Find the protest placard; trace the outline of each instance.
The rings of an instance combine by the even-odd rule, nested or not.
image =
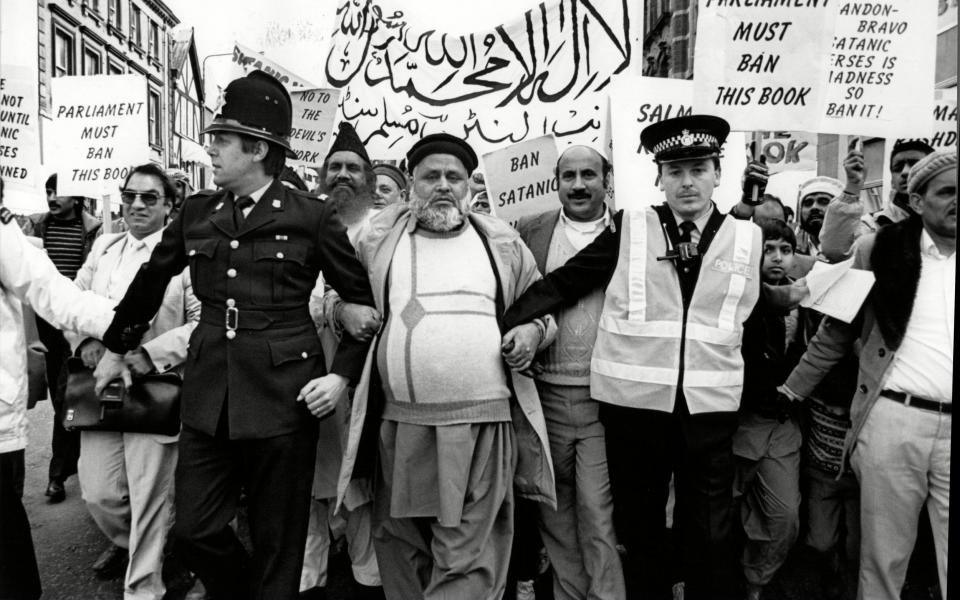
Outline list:
[[[883,177],[884,198],[889,197],[891,177],[890,168],[891,151],[897,141],[909,139],[919,139],[929,144],[936,150],[957,150],[958,146],[957,96],[956,89],[935,90],[935,101],[933,110],[934,130],[932,135],[928,137],[887,139],[884,144]]]
[[[933,128],[932,114],[936,50],[937,3],[906,0],[886,0],[882,2],[863,2],[847,1],[840,3],[825,82],[822,119],[816,130],[822,133],[869,135],[887,138],[929,136]]]
[[[558,153],[554,136],[548,135],[529,140],[483,155],[482,159],[491,203],[496,216],[515,226],[522,217],[539,214],[559,207],[558,186],[554,171],[558,160]]]
[[[824,0],[807,0],[792,2],[745,2],[722,0],[706,0],[699,3],[694,65],[695,111],[727,118],[734,130],[748,131],[782,129],[787,124],[794,130],[815,131],[819,121],[824,68],[827,62],[836,14],[835,2]]]
[[[324,160],[329,146],[335,119],[337,115],[340,91],[335,89],[310,89],[291,93],[293,115],[290,139],[291,147],[298,157],[291,163],[305,165],[320,166]]]
[[[130,74],[58,77],[51,80],[52,100],[52,140],[56,140],[48,155],[58,174],[58,194],[99,198],[107,193],[115,193],[126,177],[130,167],[150,161],[150,150],[148,141],[147,83],[142,75]]]
[[[621,0],[558,0],[540,4],[520,14],[511,14],[497,27],[463,25],[468,32],[449,32],[429,21],[418,20],[405,10],[413,2],[397,0],[339,0],[325,71],[329,86],[341,89],[341,117],[354,125],[371,158],[398,159],[422,136],[443,131],[466,139],[479,155],[551,133],[559,148],[581,143],[600,149],[607,147],[607,89],[613,79],[627,72],[643,55],[639,42],[642,36],[641,2]]]
[[[316,88],[317,86],[290,71],[259,53],[239,43],[234,44],[232,61],[240,66],[245,73],[254,70],[260,70],[278,79],[290,92],[297,88],[304,89]]]
[[[3,64],[0,76],[0,175],[4,180],[5,192],[14,192],[35,193],[40,167],[40,154],[36,73],[25,66]]]
[[[756,133],[756,137],[760,143],[760,152],[765,159],[771,174],[774,174],[789,170],[798,171],[817,170],[817,135],[805,132],[791,131],[764,131]]]
[[[694,114],[694,82],[687,80],[654,78],[622,75],[615,81],[610,93],[610,106],[613,143],[613,168],[616,208],[635,210],[665,201],[664,193],[657,186],[658,169],[651,156],[640,144],[640,132],[647,126],[665,119]],[[724,147],[720,185],[714,192],[713,198],[721,211],[727,211],[739,200],[742,193],[740,179],[746,164],[746,138],[742,132],[731,132]]]

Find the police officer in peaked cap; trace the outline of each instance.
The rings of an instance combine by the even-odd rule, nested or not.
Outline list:
[[[266,73],[254,71],[229,83],[221,111],[203,133],[210,135],[207,147],[219,191],[198,193],[183,205],[181,216],[165,229],[161,242],[130,285],[103,340],[109,351],[97,371],[99,387],[121,372],[120,354],[136,344],[160,305],[169,279],[189,267],[195,295],[202,301],[201,320],[192,334],[183,374],[180,455],[175,477],[176,547],[191,570],[199,575],[212,598],[296,598],[305,541],[317,435],[317,419],[330,415],[339,394],[359,376],[368,344],[346,337],[340,345],[327,375],[319,338],[308,312],[308,299],[320,272],[345,301],[372,306],[373,300],[367,277],[332,206],[313,196],[282,185],[278,178],[290,156],[291,98],[281,83]],[[241,487],[247,493],[254,556],[250,557],[228,524],[236,515]]]

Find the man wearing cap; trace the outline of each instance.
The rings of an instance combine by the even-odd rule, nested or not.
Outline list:
[[[873,290],[852,325],[827,317],[800,362],[781,389],[792,400],[807,398],[826,373],[860,342],[858,386],[851,408],[852,426],[843,449],[861,485],[861,548],[858,599],[899,599],[922,508],[926,505],[932,524],[942,596],[948,598],[946,572],[949,499],[956,261],[957,151],[940,151],[928,155],[912,166],[906,187],[913,215],[865,236],[856,246],[853,267],[872,271],[876,279]]]
[[[389,599],[498,598],[504,594],[513,528],[513,484],[522,495],[554,505],[554,487],[545,426],[533,380],[510,370],[528,368],[535,352],[550,342],[556,329],[552,317],[527,323],[507,332],[502,353],[500,318],[504,309],[539,276],[533,257],[514,230],[500,220],[468,211],[468,175],[477,167],[477,155],[465,141],[447,134],[431,134],[418,141],[406,155],[412,178],[409,203],[389,205],[372,218],[365,234],[358,241],[358,255],[369,271],[377,307],[385,317],[354,397],[347,444],[338,486],[338,504],[352,485],[369,478],[374,481],[374,539],[385,593]]]
[[[399,202],[406,202],[407,198],[407,181],[403,172],[397,167],[388,163],[379,163],[374,167],[374,171],[377,177],[376,186],[376,192],[374,206],[380,208]]]
[[[554,596],[557,600],[568,599],[619,600],[625,596],[623,577],[613,524],[613,501],[610,488],[603,426],[599,419],[599,404],[590,395],[590,359],[603,302],[603,288],[599,286],[570,306],[557,310],[558,337],[535,361],[536,381],[546,420],[555,472],[558,502],[557,510],[539,504],[540,530],[553,568]],[[603,155],[588,146],[570,146],[559,158],[556,169],[561,208],[520,220],[517,228],[544,274],[554,270],[596,238],[610,223],[612,215],[605,202],[611,166]]]
[[[344,531],[358,600],[383,599],[382,584],[372,537],[371,495],[368,488],[354,488],[340,513],[331,510],[337,494],[337,481],[342,459],[342,444],[349,414],[349,397],[343,396],[337,404],[343,408],[331,418],[321,422],[312,490],[309,525],[300,584],[300,600],[312,600],[325,598],[332,530]],[[374,169],[363,145],[351,124],[343,121],[320,171],[322,190],[336,207],[352,244],[376,210],[372,185]],[[369,340],[379,326],[379,313],[372,307],[343,302],[335,290],[325,285],[322,273],[311,295],[310,312],[317,326],[325,353],[332,356],[344,335]]]
[[[823,176],[817,176],[806,181],[799,187],[798,194],[797,211],[799,222],[797,233],[797,243],[796,254],[798,258],[806,257],[798,266],[802,269],[801,274],[805,274],[812,266],[815,259],[821,256],[820,249],[820,235],[826,210],[832,199],[842,194],[843,186],[840,181],[834,178]]]
[[[221,112],[204,132],[212,135],[207,149],[219,191],[199,193],[183,204],[182,214],[168,225],[154,251],[130,285],[103,340],[109,351],[97,368],[98,389],[118,373],[118,354],[137,342],[160,305],[169,279],[189,266],[195,294],[202,304],[200,320],[190,339],[182,390],[182,428],[175,479],[176,522],[172,530],[187,567],[199,575],[212,598],[293,598],[297,595],[306,531],[317,436],[317,419],[328,415],[349,381],[357,379],[367,344],[345,338],[326,376],[321,345],[306,306],[319,272],[350,302],[372,304],[368,281],[332,204],[287,187],[277,181],[290,150],[291,105],[289,94],[276,79],[258,70],[228,84]],[[250,557],[228,523],[236,516],[241,488],[246,491],[254,553]]]
[[[877,231],[881,226],[902,221],[911,215],[909,196],[906,189],[909,172],[913,165],[935,150],[923,140],[896,140],[890,155],[891,187],[890,196],[882,208],[874,213],[864,214],[864,206],[860,196],[862,186],[866,178],[866,167],[862,152],[852,143],[843,164],[846,180],[843,190],[828,206],[824,216],[821,234],[823,256],[830,262],[839,262],[853,256],[853,243],[860,237],[868,233]]]
[[[659,185],[667,197],[664,204],[613,216],[613,226],[531,288],[505,313],[505,328],[572,304],[599,287],[607,286],[591,360],[590,395],[600,402],[600,420],[604,427],[618,538],[628,549],[623,568],[630,598],[671,598],[671,563],[666,551],[665,507],[672,474],[676,491],[675,520],[686,599],[732,597],[735,554],[731,542],[734,463],[732,444],[743,381],[743,364],[740,347],[743,324],[760,297],[761,233],[755,224],[719,213],[711,199],[720,177],[719,150],[729,131],[729,124],[715,116],[697,115],[661,121],[642,130],[641,142],[659,164]],[[745,175],[745,192],[734,213],[748,218],[752,212],[750,191],[756,184],[762,197],[766,181],[766,166],[751,162]]]

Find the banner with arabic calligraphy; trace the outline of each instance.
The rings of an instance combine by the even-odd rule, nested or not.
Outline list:
[[[447,34],[407,20],[402,9],[406,0],[344,0],[336,12],[336,25],[326,63],[327,84],[342,89],[340,115],[354,125],[372,158],[401,158],[416,139],[430,133],[445,132],[466,138],[479,154],[552,133],[561,149],[569,144],[586,144],[609,153],[609,130],[605,92],[616,74],[630,71],[631,61],[639,60],[638,33],[642,4],[634,0],[557,0],[544,2],[511,22],[470,34]]]

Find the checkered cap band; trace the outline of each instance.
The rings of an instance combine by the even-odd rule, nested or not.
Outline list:
[[[688,132],[669,137],[654,146],[653,152],[656,156],[667,150],[686,147],[699,147],[703,146],[714,147],[719,147],[719,140],[713,135],[703,132]]]

